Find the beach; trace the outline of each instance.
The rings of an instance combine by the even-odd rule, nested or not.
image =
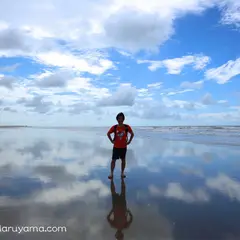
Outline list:
[[[131,225],[123,231],[124,239],[200,240],[206,239],[217,240],[234,240],[240,238],[239,222],[240,218],[240,126],[202,126],[200,127],[134,127],[135,137],[128,149],[125,184],[127,208],[131,211],[133,218]],[[16,130],[1,128],[0,149],[0,174],[1,178],[0,197],[0,226],[64,226],[68,231],[49,233],[33,232],[0,232],[0,236],[4,239],[36,239],[57,240],[66,239],[90,239],[107,240],[114,239],[116,229],[112,228],[107,220],[107,216],[112,208],[111,182],[108,178],[112,151],[112,146],[106,135],[108,128],[34,128],[20,127]],[[116,165],[114,180],[116,192],[121,191],[120,165],[120,159]]]

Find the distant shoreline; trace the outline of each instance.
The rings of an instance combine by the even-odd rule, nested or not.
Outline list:
[[[106,128],[110,126],[37,126],[19,125],[0,125],[0,128],[56,128],[54,129],[59,128],[57,129],[62,128]],[[195,127],[199,128],[204,127],[202,128],[209,127],[216,127],[214,128],[223,127],[240,127],[240,125],[198,125],[185,125],[167,126],[136,126],[132,125],[132,127],[143,128],[151,128],[155,129],[160,128],[190,128]]]
[[[29,126],[24,126],[18,125],[20,126],[16,125],[2,125],[4,126],[0,126],[0,128],[22,128],[31,127]]]

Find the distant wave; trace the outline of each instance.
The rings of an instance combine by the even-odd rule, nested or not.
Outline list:
[[[239,145],[240,145],[240,126],[171,126],[167,127],[144,127],[136,128],[145,133],[146,129],[150,132],[154,134],[165,139],[178,140],[185,140],[195,142],[212,144]]]
[[[146,129],[158,131],[182,131],[187,130],[187,131],[191,130],[200,131],[219,130],[232,131],[236,131],[240,132],[240,126],[165,126],[161,127],[136,127],[139,129]]]

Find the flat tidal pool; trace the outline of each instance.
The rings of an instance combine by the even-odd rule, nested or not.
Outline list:
[[[126,178],[122,182],[120,176],[120,162],[116,163],[115,175],[113,183],[108,178],[112,147],[106,136],[105,130],[94,131],[90,130],[32,129],[2,129],[0,135],[0,239],[41,240],[74,239],[89,240],[93,239],[104,240],[112,239],[147,240],[235,240],[240,239],[240,148],[236,146],[212,145],[197,144],[184,141],[171,141],[162,139],[161,136],[137,133],[127,152]]]

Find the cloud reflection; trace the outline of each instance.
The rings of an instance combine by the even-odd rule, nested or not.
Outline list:
[[[37,142],[31,146],[27,146],[21,149],[18,149],[18,151],[22,154],[27,154],[31,153],[34,158],[43,158],[44,153],[52,151],[51,150],[51,149],[49,145],[46,141],[41,141]]]
[[[113,239],[116,232],[110,228],[106,218],[112,203],[107,176],[111,159],[112,147],[104,132],[87,131],[43,130],[39,131],[34,129],[16,133],[10,131],[1,138],[0,169],[1,194],[0,199],[0,224],[33,225],[67,225],[69,232],[65,234],[45,234],[44,238],[53,240],[70,239],[100,239],[104,240]],[[134,218],[129,229],[124,231],[125,239],[166,239],[171,240],[175,239],[175,232],[173,224],[159,203],[163,199],[170,202],[185,204],[186,209],[196,203],[214,204],[214,194],[219,192],[223,196],[240,201],[240,185],[237,180],[231,178],[231,166],[236,168],[231,159],[239,157],[240,153],[239,149],[191,143],[187,142],[167,141],[160,138],[155,135],[146,137],[137,134],[127,153],[127,169],[128,173],[126,183],[128,191],[126,200]],[[42,236],[29,233],[18,239],[42,239]],[[10,233],[5,239],[15,239]],[[204,159],[210,161],[208,164],[204,163]],[[10,146],[6,147],[8,142],[12,142]],[[214,177],[218,172],[222,173]]]
[[[209,178],[206,180],[206,184],[209,188],[213,190],[218,191],[222,194],[225,195],[231,199],[234,200],[240,201],[240,182],[237,181],[232,179],[228,176],[226,174],[220,173],[217,177],[213,177]]]
[[[96,198],[100,197],[104,197],[108,195],[109,193],[108,189],[101,181],[97,180],[89,180],[91,181],[81,182],[75,182],[71,184],[53,188],[47,189],[33,195],[32,198],[33,201],[39,203],[52,204],[54,205],[64,203],[64,204],[70,201],[72,201],[79,198],[80,197],[84,197],[88,195],[93,193],[96,194]]]
[[[189,192],[184,189],[183,188],[180,183],[169,183],[166,189],[164,190],[162,190],[157,187],[153,185],[149,186],[149,191],[152,196],[160,196],[177,200],[183,201],[188,203],[201,202],[207,202],[210,200],[210,196],[208,194],[205,190],[200,188],[196,189],[192,190],[194,191]]]
[[[51,130],[42,130],[40,135],[28,133],[27,137],[23,142],[19,135],[16,139],[11,131],[6,141],[10,140],[15,141],[11,148],[3,148],[0,154],[1,160],[0,165],[13,164],[25,168],[43,166],[61,166],[66,170],[60,170],[76,177],[87,175],[92,171],[98,168],[108,168],[111,159],[112,147],[104,132],[96,134],[90,131],[89,134],[76,134],[79,132],[65,131],[61,130],[63,134],[53,132],[50,136]],[[146,168],[153,172],[160,171],[165,167],[189,168],[193,172],[198,172],[201,170],[195,168],[196,160],[200,165],[202,160],[207,161],[211,161],[215,158],[223,159],[224,156],[235,155],[240,154],[240,150],[229,150],[222,147],[214,146],[199,145],[187,142],[167,141],[155,136],[151,138],[136,137],[129,147],[127,155],[127,170],[140,167]],[[4,143],[3,138],[0,142]]]
[[[57,183],[55,184],[63,183],[72,182],[76,180],[77,179],[75,175],[68,173],[65,167],[63,166],[37,166],[33,169],[35,176],[45,177],[45,181],[52,182]]]

